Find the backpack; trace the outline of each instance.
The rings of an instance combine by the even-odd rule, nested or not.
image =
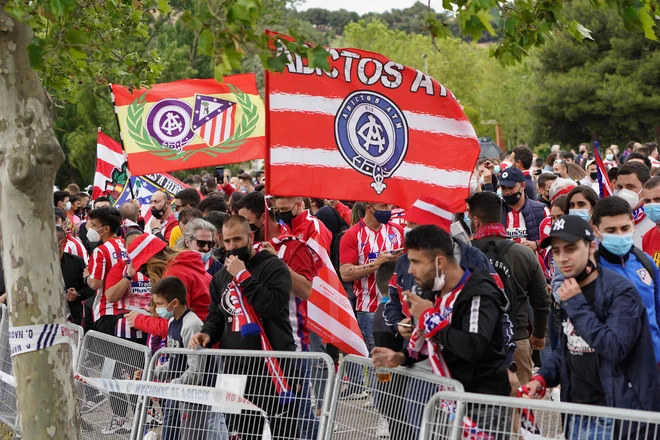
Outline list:
[[[517,316],[519,304],[518,299],[525,296],[525,292],[521,292],[522,289],[516,281],[510,268],[503,262],[503,257],[514,243],[511,239],[496,241],[490,240],[488,241],[472,242],[473,245],[481,250],[488,258],[503,283],[505,294],[509,302],[506,312],[509,316],[515,322]]]
[[[345,232],[349,229],[349,225],[345,222],[338,216],[341,220],[342,224],[339,230],[336,234],[333,234],[333,236],[330,248],[330,258],[334,268],[339,276],[340,271],[339,269],[340,263],[339,264],[340,243],[342,238]]]

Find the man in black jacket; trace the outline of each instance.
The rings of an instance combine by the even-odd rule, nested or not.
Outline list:
[[[407,291],[403,293],[410,303],[410,310],[415,328],[407,349],[398,352],[382,347],[376,347],[372,352],[373,366],[392,368],[402,365],[410,365],[422,359],[422,351],[425,347],[430,354],[429,359],[436,375],[448,375],[461,382],[467,392],[490,394],[506,396],[511,392],[505,361],[504,339],[500,329],[504,306],[501,292],[489,272],[478,269],[472,272],[460,266],[454,256],[452,240],[448,233],[434,225],[418,226],[406,235],[406,243],[410,265],[409,271],[422,291],[418,294]],[[497,411],[486,414],[476,409],[468,408],[468,413],[479,427],[500,426],[507,416],[504,412]],[[442,357],[447,364],[448,373],[440,368]]]
[[[56,227],[62,275],[63,277],[66,290],[66,297],[68,304],[72,322],[81,326],[82,320],[82,315],[83,301],[94,296],[95,292],[85,282],[83,274],[87,265],[83,258],[69,254],[64,252],[65,245],[67,240],[65,231],[60,227]]]
[[[532,351],[544,349],[551,298],[547,290],[545,277],[536,254],[526,247],[507,238],[505,228],[500,222],[501,199],[495,194],[490,192],[476,193],[467,200],[469,209],[470,227],[473,233],[472,244],[486,254],[502,279],[514,291],[506,292],[515,308],[511,313],[515,323],[514,339],[517,345],[514,355],[515,371],[520,384],[527,384],[531,378],[533,370]],[[530,336],[530,319],[528,311],[528,304],[533,311],[533,331]]]
[[[225,220],[222,230],[227,255],[224,266],[214,277],[210,286],[211,302],[208,315],[200,333],[192,337],[189,348],[208,347],[219,342],[222,349],[296,351],[290,324],[288,305],[292,286],[288,267],[275,255],[263,250],[257,252],[253,246],[254,236],[245,217],[234,215]],[[298,390],[297,383],[290,379],[298,375],[293,362],[282,360],[280,365],[286,385],[279,387],[277,377],[270,372],[263,360],[254,358],[224,357],[223,373],[248,375],[244,395],[248,400],[266,411],[269,415],[274,437],[293,438],[297,435],[296,424],[289,422],[298,415],[296,399],[290,399]],[[263,417],[258,414],[251,413],[242,415],[228,415],[227,423],[230,431],[238,432],[242,439],[260,438],[263,427]],[[284,416],[272,417],[277,414],[289,414]]]

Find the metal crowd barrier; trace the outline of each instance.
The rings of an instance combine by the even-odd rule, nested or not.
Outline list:
[[[455,391],[464,391],[460,382],[434,375],[429,365],[421,363],[411,368],[401,367],[394,369],[375,369],[369,358],[350,355],[344,357],[339,367],[330,409],[330,420],[325,439],[358,440],[389,438],[393,440],[401,440],[417,439],[422,422],[422,415],[426,402],[440,389]]]
[[[16,387],[5,380],[0,380],[0,421],[8,426],[15,431],[17,424],[17,414]],[[9,342],[9,316],[7,308],[5,304],[0,304],[0,311],[1,316],[0,321],[0,373],[4,377],[13,376],[13,369],[11,357],[11,350]]]
[[[108,393],[83,382],[76,382],[76,388],[81,410],[83,429],[83,436],[86,440],[117,439],[129,440],[133,439],[133,433],[137,431],[138,416],[140,412],[139,405],[140,401],[137,397],[119,393]],[[84,337],[75,372],[83,376],[95,379],[133,380],[135,373],[146,369],[152,356],[148,346],[138,344],[116,337],[90,330]]]
[[[146,399],[140,419],[136,439],[148,438],[148,434],[163,440],[198,440],[257,439],[262,437],[264,424],[268,423],[273,439],[301,439],[314,440],[323,438],[331,403],[326,399],[321,402],[317,397],[324,393],[330,395],[334,379],[334,366],[330,357],[324,353],[272,352],[237,350],[197,350],[166,348],[157,352],[152,358],[143,380],[214,388],[238,394],[266,412],[267,418],[258,411],[239,409],[233,410],[229,405],[221,408],[207,405],[162,399]],[[325,370],[324,380],[312,376],[312,368]],[[280,371],[280,375],[271,372]]]
[[[584,405],[550,401],[446,391],[440,391],[431,398],[425,408],[420,439],[425,440],[458,440],[465,439],[498,440],[514,439],[533,440],[566,439],[571,440],[651,440],[660,438],[660,413],[589,405]]]

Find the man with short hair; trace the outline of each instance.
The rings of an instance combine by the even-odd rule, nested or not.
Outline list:
[[[600,190],[598,182],[598,178],[597,165],[595,160],[589,160],[586,165],[586,176],[578,182],[581,184],[579,185],[590,186],[598,195]]]
[[[65,231],[66,237],[66,242],[64,248],[64,252],[82,258],[87,265],[88,259],[88,252],[81,240],[74,235],[71,231],[65,228],[67,219],[66,215],[58,208],[55,208],[54,212],[55,216],[55,223],[56,227],[61,227]]]
[[[269,351],[296,351],[288,314],[288,305],[291,292],[291,280],[288,268],[278,257],[266,250],[256,251],[254,245],[254,234],[250,229],[248,221],[241,216],[231,216],[224,222],[222,234],[229,254],[222,269],[214,276],[210,286],[211,304],[201,332],[192,337],[189,348],[210,347],[218,342],[225,349]],[[279,364],[276,358],[270,358],[271,363],[232,361],[232,373],[247,376],[244,397],[267,413],[272,430],[284,438],[297,438],[297,423],[291,423],[292,413],[297,419],[299,399],[291,398],[301,385],[291,379],[295,373],[292,362]],[[264,417],[256,412],[244,412],[239,415],[227,414],[227,425],[230,432],[237,432],[257,438],[263,432]],[[286,417],[274,417],[284,412],[290,415]]]
[[[523,390],[532,398],[542,398],[547,388],[561,385],[561,401],[640,410],[658,411],[657,386],[657,367],[647,313],[634,286],[629,280],[598,263],[594,255],[596,251],[595,236],[589,223],[576,216],[564,215],[555,222],[549,236],[541,244],[544,248],[551,244],[555,263],[565,278],[557,293],[561,300],[563,330],[558,351],[554,352]],[[611,418],[569,416],[565,422],[567,438],[612,438],[618,428]]]
[[[70,198],[70,194],[66,191],[56,191],[53,193],[54,201],[54,207],[61,209],[66,215],[70,211],[71,207]]]
[[[250,193],[254,191],[253,177],[249,174],[247,173],[243,173],[238,176],[239,178],[239,190],[244,193]]]
[[[521,171],[515,168],[511,168],[502,172],[499,184],[502,191],[502,198],[504,202],[502,206],[502,217],[501,222],[505,226],[507,235],[517,243],[521,243],[534,251],[538,250],[538,242],[540,238],[539,228],[541,223],[544,218],[551,214],[547,206],[535,200],[528,199],[524,191],[526,184]]]
[[[514,361],[516,365],[516,374],[520,384],[526,384],[531,379],[533,370],[532,351],[544,348],[551,301],[543,271],[536,254],[528,248],[508,239],[504,226],[500,222],[501,199],[490,191],[473,194],[467,201],[470,225],[473,235],[472,244],[487,255],[491,255],[491,263],[496,269],[501,278],[512,280],[508,285],[514,292],[506,292],[510,297],[512,309],[509,314],[515,323],[514,339],[517,345],[514,355]],[[533,320],[529,320],[529,308],[533,311]],[[530,322],[534,323],[530,336]]]
[[[79,227],[81,221],[80,217],[78,217],[77,213],[80,208],[80,198],[76,195],[72,194],[69,198],[69,201],[67,205],[69,209],[66,213],[69,222],[71,226],[71,230],[75,232]]]
[[[185,188],[177,193],[174,197],[174,201],[172,207],[175,216],[179,222],[180,211],[188,207],[196,208],[199,204],[201,199],[200,193],[194,188]],[[170,247],[174,247],[178,240],[183,236],[183,232],[179,224],[173,228],[169,240],[168,239]]]
[[[90,198],[90,194],[83,192],[81,192],[76,195],[79,197],[80,203],[80,207],[78,212],[77,213],[78,217],[80,217],[82,221],[86,218],[86,214]]]
[[[514,162],[513,166],[519,169],[523,174],[526,183],[524,191],[527,197],[531,200],[537,200],[534,181],[530,171],[529,170],[532,165],[533,157],[532,151],[527,146],[518,146],[513,150],[514,156]]]
[[[61,269],[65,287],[65,294],[72,322],[78,325],[82,324],[82,301],[94,296],[95,292],[85,283],[84,274],[87,264],[86,260],[65,251],[68,240],[68,235],[60,226],[56,226],[56,231]]]
[[[557,159],[553,164],[553,173],[559,177],[561,178],[568,179],[569,177],[567,164],[568,162],[562,159]]]
[[[210,212],[216,211],[219,212],[228,213],[228,208],[227,204],[223,198],[214,196],[210,196],[205,199],[198,204],[197,209],[202,212],[203,216],[208,216]]]
[[[408,348],[399,353],[383,347],[376,347],[372,353],[374,367],[394,368],[401,365],[411,365],[428,356],[433,359],[431,365],[435,374],[442,376],[448,375],[440,366],[443,360],[451,377],[461,383],[467,392],[508,396],[511,389],[506,371],[504,341],[500,329],[505,306],[500,289],[487,271],[478,269],[471,271],[461,266],[454,256],[453,241],[447,232],[434,225],[421,225],[408,233],[406,243],[410,264],[409,271],[422,292],[405,291],[404,295],[411,304],[410,310],[415,326]],[[486,414],[471,414],[473,420],[479,419],[483,426],[496,426],[486,422]],[[506,409],[493,417],[493,422],[506,417]]]
[[[660,267],[660,176],[654,176],[645,183],[642,191],[646,217],[655,224],[654,228],[649,229],[642,239],[642,250],[646,253],[651,256],[657,266]]]
[[[627,202],[619,197],[609,197],[601,200],[594,206],[592,217],[596,235],[601,240],[597,253],[597,260],[602,266],[618,273],[632,282],[644,303],[647,313],[657,361],[660,366],[660,272],[649,257],[644,252],[633,245],[633,232],[635,227],[632,220],[632,212]]]
[[[554,174],[546,172],[538,176],[537,183],[539,190],[539,194],[538,201],[544,204],[549,208],[550,208],[552,201],[549,192],[552,185],[558,177]]]
[[[652,164],[646,153],[645,147],[630,154],[627,159],[625,163],[631,163],[636,162],[645,165],[650,171]]]
[[[617,178],[618,197],[624,198],[630,205],[633,212],[633,220],[635,224],[635,229],[633,237],[635,246],[641,249],[643,248],[642,239],[644,235],[655,226],[655,223],[646,217],[643,207],[643,202],[640,198],[643,186],[650,178],[650,171],[648,167],[642,163],[632,162],[628,162],[618,169]]]
[[[70,195],[75,195],[79,193],[80,191],[80,187],[75,183],[70,183],[67,187],[67,193],[68,191]]]
[[[567,164],[574,163],[575,161],[575,155],[571,152],[562,152],[560,156],[563,161]]]
[[[374,314],[381,300],[375,281],[375,273],[385,261],[395,261],[404,250],[404,238],[403,229],[397,224],[391,222],[391,204],[368,202],[366,206],[365,217],[359,222],[345,232],[340,242],[340,269],[341,279],[345,282],[353,281],[353,289],[356,299],[356,317],[369,352],[374,346],[372,325]]]
[[[275,205],[279,222],[285,225],[292,234],[310,245],[315,252],[320,255],[321,248],[329,254],[332,241],[332,235],[325,225],[304,208],[304,203],[302,197],[275,197]]]
[[[229,216],[227,213],[223,212],[216,211],[212,211],[204,218],[209,222],[215,226],[216,230],[216,246],[212,250],[213,257],[217,259],[223,265],[226,257],[226,252],[222,235],[222,225]]]
[[[170,196],[164,191],[160,190],[155,192],[152,196],[151,203],[151,212],[153,216],[150,222],[151,232],[162,240],[168,243],[173,229],[178,225],[178,221],[173,213],[171,203]]]
[[[648,149],[648,159],[650,160],[651,164],[651,169],[658,167],[660,167],[660,162],[658,159],[659,152],[658,151],[658,144],[655,142],[649,142],[645,144]]]
[[[98,244],[92,245],[87,238],[87,219],[80,224],[78,232],[78,236],[85,247],[90,255]],[[93,209],[105,206],[110,207],[111,205],[108,197],[102,196],[93,201]]]

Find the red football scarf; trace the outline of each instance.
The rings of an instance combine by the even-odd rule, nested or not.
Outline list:
[[[508,238],[504,225],[497,223],[490,223],[480,227],[474,234],[473,239],[479,239],[492,236],[496,236],[504,238]]]
[[[273,351],[272,347],[261,324],[258,316],[248,302],[244,300],[240,287],[243,282],[250,278],[250,273],[246,270],[238,274],[238,278],[234,278],[228,287],[231,303],[235,310],[235,315],[232,322],[232,331],[236,332],[240,331],[243,337],[250,335],[259,335],[263,351]],[[294,396],[285,378],[282,370],[276,358],[264,358],[270,374],[282,404],[291,400]]]

